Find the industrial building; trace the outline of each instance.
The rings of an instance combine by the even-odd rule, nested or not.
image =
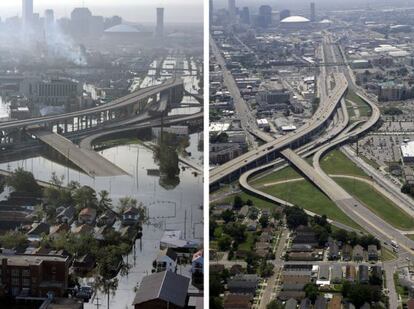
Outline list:
[[[263,108],[268,108],[274,105],[281,103],[288,103],[290,100],[290,93],[280,82],[272,80],[273,81],[267,81],[262,83],[259,88],[258,92],[256,96],[256,99],[259,105]]]
[[[52,79],[46,80],[38,78],[31,79],[26,79],[22,82],[21,87],[21,92],[28,98],[31,103],[46,105],[62,105],[67,104],[70,99],[78,97],[82,95],[82,85],[78,82],[74,80],[70,79]]]

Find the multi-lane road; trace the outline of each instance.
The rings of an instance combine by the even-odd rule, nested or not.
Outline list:
[[[255,146],[257,145],[255,138],[256,137],[264,141],[269,142],[274,140],[274,138],[260,130],[257,126],[256,118],[254,116],[247,103],[241,95],[240,91],[232,74],[226,67],[226,62],[222,54],[213,37],[210,37],[210,44],[212,52],[223,73],[223,78],[224,84],[227,88],[233,98],[236,114],[240,121],[242,127],[246,133],[249,141],[250,145]]]

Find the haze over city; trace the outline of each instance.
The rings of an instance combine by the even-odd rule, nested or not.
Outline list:
[[[45,0],[34,0],[34,11],[38,12],[42,15],[45,10],[50,8],[54,9],[56,18],[69,16],[74,7],[87,7],[97,15],[110,16],[117,15],[122,16],[126,21],[137,23],[149,23],[153,24],[155,15],[154,8],[161,7],[165,7],[165,23],[202,23],[203,15],[203,0],[179,0],[169,1],[165,0],[145,1],[121,0],[115,2],[108,0],[87,0],[83,1],[77,0],[63,0],[59,1]],[[3,19],[8,17],[17,16],[21,16],[21,1],[16,0],[10,1],[0,1],[0,15]]]
[[[281,9],[286,8],[297,9],[301,9],[306,6],[308,6],[310,2],[314,2],[321,9],[327,9],[331,10],[351,8],[366,8],[369,6],[373,8],[389,7],[410,6],[414,5],[412,1],[408,0],[362,0],[364,1],[354,0],[345,1],[337,0],[317,0],[313,1],[305,0],[279,0],[275,1],[257,0],[237,0],[236,2],[238,7],[251,6],[270,5],[276,8]],[[215,0],[214,5],[216,8],[225,7],[227,6],[227,0]]]

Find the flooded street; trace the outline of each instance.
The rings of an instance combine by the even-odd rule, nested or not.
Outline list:
[[[202,175],[194,175],[192,170],[180,164],[180,182],[175,188],[168,190],[160,185],[158,176],[149,176],[146,170],[159,168],[154,159],[153,152],[141,144],[126,145],[114,147],[100,152],[100,154],[126,171],[130,176],[92,178],[80,172],[49,160],[43,157],[37,156],[29,159],[0,164],[0,169],[12,171],[21,166],[26,170],[32,172],[38,180],[49,181],[54,171],[58,176],[65,176],[65,184],[69,181],[77,181],[84,185],[89,185],[97,191],[106,190],[110,193],[115,208],[120,198],[127,196],[135,198],[148,208],[151,223],[143,227],[142,249],[139,239],[136,244],[136,252],[131,252],[129,256],[124,258],[132,265],[129,275],[125,277],[119,277],[119,286],[110,303],[110,308],[130,308],[135,295],[134,288],[144,276],[151,273],[152,263],[158,253],[160,240],[165,229],[180,230],[191,240],[202,242],[203,232],[203,213],[201,208],[203,197]],[[190,136],[190,145],[187,149],[192,155],[188,158],[195,162],[202,163],[202,153],[198,151],[197,146],[199,142],[200,134],[196,133]],[[107,297],[98,292],[99,302],[106,307]],[[91,301],[85,308],[96,308]]]

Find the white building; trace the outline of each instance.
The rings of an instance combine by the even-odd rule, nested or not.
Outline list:
[[[267,119],[258,119],[257,122],[259,128],[263,129],[267,130],[265,129],[270,129],[270,127],[269,123]]]
[[[414,141],[409,141],[411,142],[405,142],[401,145],[401,149],[402,157],[403,161],[407,163],[413,163],[414,161]]]

